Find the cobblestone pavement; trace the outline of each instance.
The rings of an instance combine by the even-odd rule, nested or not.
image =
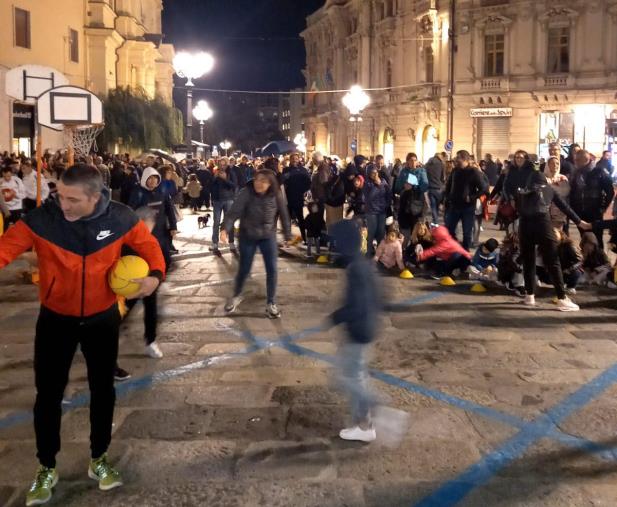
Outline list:
[[[140,304],[122,325],[120,365],[132,372],[132,379],[119,385],[111,457],[124,474],[126,486],[111,492],[101,493],[87,477],[88,441],[87,383],[83,359],[77,355],[67,393],[62,432],[63,447],[57,461],[61,478],[50,506],[194,506],[393,507],[465,505],[470,506],[617,506],[617,441],[617,349],[615,319],[617,293],[602,289],[584,289],[576,298],[583,308],[580,313],[562,314],[554,310],[550,291],[542,290],[539,309],[525,310],[510,293],[492,287],[487,294],[471,294],[469,281],[447,289],[428,279],[382,278],[389,301],[372,361],[376,387],[394,406],[410,413],[410,428],[398,449],[346,443],[336,437],[346,418],[346,403],[331,387],[329,364],[341,330],[320,332],[316,328],[339,301],[343,271],[306,263],[295,249],[280,257],[279,300],[283,318],[277,322],[264,318],[265,275],[259,258],[238,315],[228,319],[222,310],[237,263],[229,254],[220,260],[207,254],[205,234],[194,227],[196,217],[188,216],[183,223],[186,232],[176,241],[181,251],[176,268],[160,291],[161,316],[159,341],[165,357],[158,361],[144,356]],[[23,505],[25,490],[37,467],[30,411],[33,403],[32,345],[37,306],[35,288],[18,280],[19,261],[0,273],[0,505]]]

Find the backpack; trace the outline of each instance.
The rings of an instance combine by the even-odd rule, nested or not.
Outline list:
[[[520,200],[520,209],[518,210],[521,217],[529,218],[544,214],[548,214],[552,200],[551,190],[547,184],[542,185],[538,184],[531,185],[531,180],[535,173],[531,173],[526,183],[526,188],[519,190]]]
[[[419,187],[414,187],[408,192],[412,195],[407,199],[405,209],[405,213],[414,216],[419,216],[423,214],[425,203],[424,194],[420,191]]]

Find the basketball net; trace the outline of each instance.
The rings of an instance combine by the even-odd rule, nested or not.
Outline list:
[[[72,165],[75,158],[84,157],[88,156],[93,148],[95,152],[99,150],[96,144],[96,138],[104,128],[104,124],[98,124],[94,125],[75,125],[65,126],[64,131],[65,144],[69,149],[69,164]]]

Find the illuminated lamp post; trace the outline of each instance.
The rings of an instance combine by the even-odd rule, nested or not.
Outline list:
[[[362,120],[362,112],[370,103],[370,98],[360,85],[353,85],[348,92],[342,99],[343,105],[349,110],[350,116],[350,120],[354,126],[353,153],[355,157],[358,154],[359,140],[359,124]]]
[[[186,85],[187,95],[186,123],[185,138],[185,143],[189,149],[191,149],[192,133],[192,118],[191,114],[192,106],[193,89],[194,85],[193,80],[197,79],[210,72],[214,66],[214,59],[209,53],[201,52],[194,54],[186,52],[178,52],[173,59],[173,65],[175,72],[179,77],[187,79]]]

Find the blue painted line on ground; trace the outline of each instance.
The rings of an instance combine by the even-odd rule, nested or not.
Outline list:
[[[575,412],[588,404],[611,386],[617,382],[617,363],[582,387],[533,421],[526,424],[516,435],[509,439],[496,449],[468,468],[456,478],[447,482],[434,492],[416,504],[416,507],[448,507],[456,505],[475,489],[488,483],[494,476],[521,456],[534,444],[539,440],[549,435],[551,429]]]
[[[378,370],[370,370],[371,376],[389,385],[407,390],[463,410],[474,413],[484,417],[518,429],[524,429],[530,422],[515,416],[438,391],[419,384],[413,383]],[[603,445],[574,436],[563,433],[556,427],[551,427],[548,432],[547,436],[563,444],[588,453],[594,454],[606,461],[617,461],[617,447]],[[308,357],[326,362],[330,364],[335,364],[336,360],[334,356],[326,355],[298,345],[287,339],[280,342],[279,346],[296,355]]]

